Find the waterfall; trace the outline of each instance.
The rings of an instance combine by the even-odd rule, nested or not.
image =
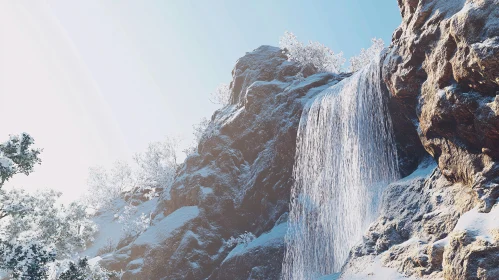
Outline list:
[[[392,133],[392,126],[386,102],[387,97],[383,95],[379,58],[359,71],[326,90],[309,103],[303,112],[298,129],[296,159],[293,174],[295,182],[292,189],[290,210],[286,240],[286,252],[283,264],[282,279],[291,280],[315,279],[339,271],[346,261],[351,247],[360,241],[363,232],[374,219],[378,210],[378,202],[384,186],[398,177],[396,150]]]

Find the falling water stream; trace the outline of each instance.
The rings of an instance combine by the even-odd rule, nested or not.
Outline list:
[[[360,241],[363,232],[374,219],[378,209],[378,202],[384,187],[398,176],[396,149],[392,133],[392,125],[388,113],[386,101],[387,97],[382,94],[379,58],[370,64],[344,80],[326,90],[313,100],[303,112],[298,131],[296,159],[294,170],[295,183],[292,190],[291,204],[286,241],[287,246],[282,275],[285,280],[295,280],[314,279],[340,271],[346,260],[351,247]]]

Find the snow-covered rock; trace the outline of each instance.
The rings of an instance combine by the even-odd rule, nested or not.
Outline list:
[[[348,75],[318,73],[310,66],[303,67],[287,60],[278,47],[262,46],[238,60],[233,71],[233,80],[230,87],[232,93],[231,104],[215,112],[195,153],[187,158],[179,170],[169,191],[162,193],[160,199],[136,205],[137,215],[154,205],[151,224],[144,232],[121,242],[114,252],[101,256],[100,264],[114,270],[125,270],[124,279],[223,279],[276,279],[280,274],[286,228],[285,218],[288,208],[296,143],[296,133],[302,110],[308,100]],[[96,241],[103,244],[109,236],[116,236],[116,222],[111,214],[104,214],[99,217],[102,230]],[[245,232],[254,234],[257,238],[243,248],[239,245],[233,249],[226,241]],[[86,252],[95,254],[95,248]]]

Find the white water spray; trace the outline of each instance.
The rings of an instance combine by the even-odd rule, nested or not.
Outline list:
[[[284,259],[282,275],[285,280],[297,280],[314,279],[340,271],[348,256],[349,251],[361,238],[363,232],[374,219],[378,210],[378,201],[384,187],[398,177],[396,150],[392,133],[392,125],[382,91],[379,58],[370,64],[322,93],[303,111],[298,132],[296,158],[294,173],[295,183],[292,190],[291,204],[286,241],[286,254]]]

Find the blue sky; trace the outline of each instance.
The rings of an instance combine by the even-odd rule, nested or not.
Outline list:
[[[48,0],[31,1],[2,1],[0,7],[0,40],[4,43],[0,48],[0,103],[5,104],[34,100],[25,118],[18,119],[0,128],[0,137],[5,139],[8,133],[26,131],[32,134],[45,149],[43,166],[30,178],[22,178],[14,183],[34,187],[52,187],[65,191],[69,197],[76,197],[84,187],[87,167],[95,164],[107,165],[118,159],[128,159],[133,153],[143,150],[149,142],[160,140],[169,135],[180,135],[189,142],[192,125],[204,117],[209,117],[217,107],[208,101],[209,93],[220,83],[230,81],[232,68],[239,57],[261,45],[277,45],[280,36],[287,30],[293,32],[303,41],[319,41],[337,52],[343,51],[347,58],[358,53],[360,49],[369,47],[371,38],[378,37],[389,43],[393,31],[401,22],[396,0],[312,1],[183,1],[88,0],[84,1]],[[15,112],[4,105],[0,117],[7,118]],[[73,161],[79,162],[70,167],[66,166]],[[60,176],[62,168],[67,176]]]

